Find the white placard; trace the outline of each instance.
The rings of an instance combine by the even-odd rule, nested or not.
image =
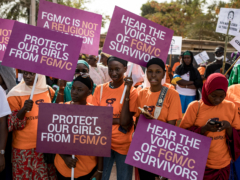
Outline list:
[[[236,50],[240,52],[240,34],[237,35],[237,36],[230,41],[230,43]]]
[[[167,54],[179,55],[181,54],[182,44],[182,37],[180,36],[173,36],[169,50],[169,53]]]
[[[204,51],[194,56],[195,59],[198,65],[205,63],[206,63],[209,58],[209,57],[206,51]]]
[[[231,23],[229,31],[229,35],[231,35],[235,36],[239,33],[240,25],[240,9],[225,8],[221,8],[220,10],[219,17],[216,29],[216,33],[217,32],[225,34],[227,33],[227,30],[228,26],[230,20],[231,22]]]

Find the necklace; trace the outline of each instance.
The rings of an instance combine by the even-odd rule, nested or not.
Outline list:
[[[114,87],[110,81],[109,86],[111,89],[114,89]]]

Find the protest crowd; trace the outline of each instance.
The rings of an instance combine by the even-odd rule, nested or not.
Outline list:
[[[74,66],[71,80],[40,73],[36,71],[9,66],[5,66],[7,53],[0,64],[0,180],[68,180],[72,179],[79,180],[110,180],[113,166],[116,166],[116,180],[132,180],[134,175],[135,180],[165,180],[174,178],[165,177],[161,172],[152,171],[142,166],[135,167],[129,164],[127,159],[134,140],[139,140],[137,130],[143,127],[139,124],[144,121],[149,123],[147,129],[159,137],[168,137],[164,149],[160,149],[157,157],[152,157],[150,151],[141,150],[148,153],[135,152],[133,159],[147,165],[166,169],[170,172],[177,174],[183,179],[198,180],[199,172],[194,169],[198,162],[191,158],[183,159],[191,152],[189,147],[199,149],[200,145],[195,141],[185,140],[191,145],[183,147],[171,140],[176,140],[176,132],[172,131],[168,135],[151,123],[160,121],[162,126],[167,123],[169,128],[185,129],[183,132],[195,134],[208,140],[209,146],[204,147],[206,162],[203,157],[202,180],[237,180],[238,172],[240,168],[239,158],[240,152],[240,52],[232,52],[231,57],[232,65],[224,60],[226,56],[224,47],[217,46],[214,53],[215,58],[201,63],[196,66],[194,54],[188,50],[178,55],[178,62],[167,64],[166,59],[159,57],[157,53],[162,47],[154,51],[154,57],[149,55],[149,60],[144,59],[145,65],[141,66],[133,61],[132,62],[117,53],[109,54],[101,48],[97,48],[98,54],[76,52],[79,57],[74,61],[65,66],[67,70]],[[82,107],[104,107],[109,112],[112,107],[111,118],[111,133],[109,151],[109,156],[95,156],[86,154],[47,153],[38,151],[38,145],[39,139],[43,140],[43,136],[39,137],[39,132],[40,117],[45,117],[43,112],[39,111],[39,105],[44,103],[65,107],[65,109],[78,106],[80,116]],[[74,136],[74,140],[82,143],[81,150],[85,148],[84,143],[93,140],[89,138],[92,131],[96,136],[101,134],[100,128],[86,130],[87,126],[77,126],[75,130],[79,135],[87,132],[88,136]],[[51,57],[58,57],[62,50],[57,53],[50,49],[58,49],[58,43],[65,46],[63,62],[71,58],[72,48],[68,49],[68,44],[58,42],[54,46],[53,39],[48,49],[52,51]],[[87,125],[96,124],[96,119],[88,117],[82,121],[81,116],[79,122]],[[179,165],[175,167],[158,162],[160,156],[171,162]],[[41,65],[56,66],[55,59],[51,62],[47,59],[44,63],[41,56]],[[153,49],[156,39],[164,40],[165,36],[159,33],[156,37],[151,38]],[[31,51],[36,52],[41,45],[41,41],[35,39],[39,46]],[[94,141],[96,145],[99,141],[104,146],[104,136],[99,140]],[[151,141],[155,141],[161,148],[160,141],[151,136]],[[138,25],[140,30],[146,28],[146,24]],[[57,137],[46,136],[47,141]],[[59,132],[64,132],[64,125],[60,127]],[[56,72],[60,75],[62,68],[58,68]],[[168,48],[172,38],[173,32],[168,41]],[[148,133],[139,130],[144,137]],[[9,46],[14,45],[10,37]],[[129,20],[125,17],[126,27]],[[67,118],[59,117],[62,122]],[[30,40],[25,36],[24,42]],[[116,50],[121,47],[116,44]],[[69,110],[69,116],[74,116]],[[45,121],[52,122],[51,118]],[[104,152],[99,150],[99,155]],[[33,37],[30,43],[34,43]],[[144,43],[143,48],[148,46]],[[21,57],[25,58],[24,52]],[[169,52],[165,52],[167,57]],[[59,149],[53,151],[58,152]]]

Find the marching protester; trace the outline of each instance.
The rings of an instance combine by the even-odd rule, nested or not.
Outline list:
[[[210,62],[206,67],[206,70],[204,75],[205,79],[207,79],[209,75],[213,74],[214,73],[222,73],[222,68],[224,56],[224,48],[220,46],[218,46],[215,50],[215,62],[214,60],[211,64]],[[224,72],[226,72],[231,66],[232,65],[227,62],[225,64],[225,68]],[[228,73],[228,77],[230,75],[231,71],[229,71]]]
[[[11,114],[11,112],[7,99],[6,93],[8,93],[16,84],[15,74],[15,70],[14,69],[9,67],[3,66],[2,66],[0,62],[0,177],[3,179],[10,180],[12,179],[12,175],[11,154],[11,150],[12,134],[8,133],[7,126],[7,115]]]
[[[91,54],[88,58],[88,62],[90,66],[90,73],[89,71],[90,76],[95,84],[97,85],[105,83],[110,81],[111,80],[108,74],[108,68],[100,65],[97,62],[97,57],[92,55]]]
[[[59,81],[59,87],[56,91],[55,96],[53,100],[54,103],[64,102],[68,102],[72,100],[71,97],[71,91],[73,83],[74,82],[67,82],[63,80]],[[89,73],[89,69],[90,67],[88,63],[84,60],[78,60],[77,66],[75,72],[74,77],[78,76],[80,74],[87,74]],[[87,101],[90,103],[91,103],[92,99],[92,95],[94,92],[96,85],[97,84],[93,84],[92,92],[88,97]]]
[[[166,72],[164,63],[161,59],[153,58],[147,64],[147,78],[150,83],[150,87],[147,87],[141,90],[139,93],[137,101],[137,107],[143,108],[152,116],[156,119],[170,124],[175,125],[177,120],[180,120],[182,117],[181,104],[180,99],[178,94],[175,90],[162,85],[162,80],[164,77]],[[140,180],[155,180],[155,177],[158,177],[158,175],[145,171],[146,170],[139,169]],[[162,107],[161,114],[157,113],[156,108]],[[136,115],[138,119],[141,112],[138,108]],[[153,118],[148,115],[143,113],[146,118],[151,119]],[[158,104],[160,100],[163,104]]]
[[[70,180],[71,178],[71,168],[75,168],[74,174],[74,178],[77,180],[92,180],[95,176],[96,180],[101,180],[102,176],[103,168],[103,158],[101,157],[88,156],[76,155],[74,160],[71,155],[57,154],[54,161],[57,170],[57,174],[58,180]],[[65,103],[63,104],[76,105],[91,105],[91,104],[87,102],[88,95],[92,93],[93,83],[92,79],[90,78],[88,74],[83,74],[85,75],[80,75],[76,77],[77,78],[73,80],[73,82],[71,90],[71,101]]]
[[[36,74],[28,71],[23,71],[23,80],[8,93],[7,98],[12,112],[8,118],[8,130],[13,132],[12,149],[12,163],[13,179],[32,179],[37,180],[48,179],[56,179],[55,170],[53,164],[49,164],[45,163],[43,153],[36,153],[37,127],[38,123],[39,103],[51,103],[51,100],[55,93],[53,89],[46,85],[46,76],[38,74],[38,77],[32,100],[29,99]]]
[[[175,71],[174,76],[172,82],[172,84],[176,85],[176,89],[178,92],[180,97],[182,109],[182,113],[186,113],[185,112],[189,104],[190,103],[198,98],[197,96],[198,94],[198,89],[202,88],[202,79],[198,71],[193,65],[193,53],[190,51],[185,51],[182,56],[182,64],[178,66],[176,70]]]
[[[240,84],[240,60],[238,60],[235,64],[231,72],[229,79],[229,86],[230,86],[234,84]],[[233,63],[234,62],[240,57],[240,53],[238,52],[233,52],[231,55]]]
[[[134,130],[133,125],[133,115],[135,114],[136,110],[137,91],[134,87],[132,87],[133,82],[131,77],[124,78],[124,74],[127,70],[127,66],[128,62],[119,58],[111,56],[108,60],[109,75],[113,81],[97,86],[95,92],[93,96],[93,105],[98,106],[106,106],[113,107],[112,137],[111,148],[111,157],[104,157],[104,163],[102,180],[109,180],[112,168],[114,162],[116,162],[117,172],[117,180],[131,180],[132,178],[133,167],[125,163],[126,156],[132,139],[132,134]],[[125,85],[127,85],[126,93],[122,105],[120,102]]]
[[[203,86],[202,93],[202,99],[199,101],[195,101],[190,104],[184,116],[180,125],[181,128],[189,129],[189,130],[206,136],[212,139],[209,152],[204,176],[204,180],[226,180],[229,178],[230,170],[230,163],[232,158],[234,161],[239,157],[240,153],[239,148],[240,139],[237,131],[235,130],[240,130],[240,122],[237,108],[236,108],[235,104],[229,101],[225,100],[228,84],[226,77],[219,73],[215,73],[210,75]]]

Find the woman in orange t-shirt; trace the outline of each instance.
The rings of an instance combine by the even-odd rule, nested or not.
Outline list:
[[[144,108],[149,114],[153,116],[158,116],[155,119],[174,125],[176,124],[176,121],[181,119],[182,115],[181,104],[179,95],[176,90],[172,89],[165,86],[161,83],[165,75],[165,67],[164,63],[161,59],[157,58],[152,58],[147,64],[147,78],[150,83],[150,88],[148,87],[145,88],[140,91],[138,96],[137,103],[137,107]],[[159,96],[161,92],[163,87],[167,88],[167,92],[165,97],[160,115],[154,115]],[[151,173],[141,169],[139,169],[139,172],[140,180],[155,180],[155,177],[158,177],[158,175]],[[135,115],[138,121],[138,119],[141,112],[139,109]],[[145,114],[144,115],[144,116],[149,119],[153,119],[151,117]]]
[[[57,170],[57,174],[58,180],[67,180],[71,178],[71,168],[73,167],[75,168],[74,175],[75,180],[90,180],[95,177],[96,179],[97,180],[101,180],[103,167],[103,157],[88,156],[76,155],[76,157],[74,160],[71,155],[57,154],[54,161]],[[91,94],[93,86],[93,82],[91,78],[87,75],[86,74],[84,75],[79,75],[73,82],[71,92],[71,97],[72,101],[68,102],[66,102],[66,104],[77,105],[92,105],[87,102],[87,98],[89,94]]]
[[[132,134],[134,130],[133,125],[133,116],[136,111],[136,102],[138,93],[136,89],[132,85],[133,83],[132,78],[124,78],[124,74],[127,69],[127,61],[120,59],[116,57],[109,57],[108,62],[109,74],[113,82],[106,83],[97,87],[93,96],[93,105],[100,106],[106,106],[113,107],[113,119],[112,132],[111,153],[111,157],[105,157],[104,162],[103,175],[102,180],[109,180],[113,163],[116,162],[117,170],[117,180],[132,180],[133,167],[125,163],[126,156],[132,139]],[[125,85],[127,85],[127,88],[123,104],[119,104],[121,99]]]
[[[240,139],[237,131],[235,131],[240,129],[240,122],[237,109],[234,103],[224,100],[226,95],[228,84],[226,77],[219,73],[215,73],[210,75],[203,86],[202,91],[202,100],[192,102],[189,106],[186,112],[180,125],[181,127],[206,136],[212,138],[209,152],[204,176],[204,180],[225,180],[229,178],[230,170],[230,163],[232,159],[235,160],[240,156],[239,145]]]
[[[46,76],[38,74],[38,78],[34,92],[32,100],[29,99],[36,74],[31,72],[23,71],[23,80],[9,92],[7,96],[8,100],[12,113],[8,119],[8,130],[13,132],[12,151],[12,163],[13,179],[32,179],[36,180],[49,179],[56,179],[55,169],[53,164],[49,164],[45,163],[43,154],[36,152],[37,126],[38,128],[39,103],[50,103],[55,93],[53,89],[46,84]]]

